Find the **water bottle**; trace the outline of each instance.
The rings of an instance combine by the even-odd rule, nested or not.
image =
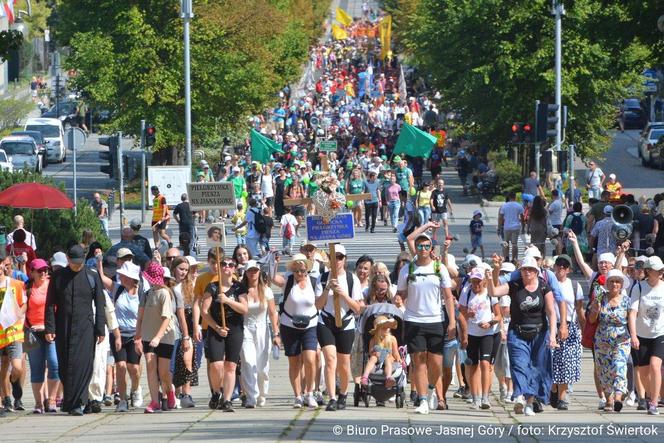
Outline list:
[[[278,345],[274,344],[272,346],[272,357],[274,360],[278,360],[280,356],[280,350]]]

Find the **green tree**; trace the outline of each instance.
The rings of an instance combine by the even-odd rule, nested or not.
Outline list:
[[[515,121],[534,121],[534,103],[536,99],[553,103],[554,85],[554,27],[550,0],[389,0],[388,6],[395,17],[395,31],[409,61],[430,76],[431,85],[441,92],[444,106],[461,112],[470,131],[479,140],[493,147],[503,144],[509,137],[511,124]],[[651,63],[652,49],[640,39],[641,29],[633,26],[636,1],[610,2],[598,0],[565,1],[567,14],[564,18],[563,51],[563,103],[570,107],[566,140],[577,145],[582,156],[594,156],[604,151],[610,145],[607,131],[614,123],[617,101],[631,88],[641,83],[640,72]]]

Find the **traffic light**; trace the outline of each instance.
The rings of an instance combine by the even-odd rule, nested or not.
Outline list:
[[[156,140],[156,129],[154,125],[152,124],[146,124],[144,137],[145,141],[145,146],[147,147],[152,146],[155,144]]]
[[[105,136],[99,137],[99,144],[109,148],[108,152],[102,151],[99,156],[104,160],[108,160],[109,164],[100,166],[101,172],[109,175],[109,178],[114,178],[117,173],[118,165],[117,159],[118,157],[118,150],[119,144],[118,135],[114,135],[110,136]]]
[[[530,143],[532,140],[532,126],[528,123],[522,123],[518,122],[511,125],[512,137],[512,142],[516,144],[521,144]]]
[[[557,133],[557,127],[558,119],[557,112],[560,105],[544,103],[537,103],[535,141],[537,143],[545,143],[549,137],[555,138]]]

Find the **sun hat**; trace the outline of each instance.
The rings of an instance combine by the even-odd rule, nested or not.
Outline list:
[[[201,264],[195,257],[191,256],[185,256],[185,258],[191,267],[193,266],[197,266]]]
[[[598,259],[598,263],[601,262],[608,262],[612,264],[612,265],[615,264],[616,258],[614,254],[610,252],[606,252],[599,255]]]
[[[659,256],[652,256],[647,259],[647,260],[644,267],[646,269],[652,269],[656,271],[660,271],[664,268],[664,264]]]
[[[150,261],[146,269],[142,274],[151,285],[164,285],[164,268],[160,264],[155,261]]]
[[[542,257],[540,250],[535,246],[530,246],[526,248],[524,255],[525,258],[529,257],[537,259],[541,259]]]
[[[515,271],[516,270],[516,266],[513,263],[509,262],[505,262],[501,265],[500,270],[500,272],[504,272],[511,273]]]
[[[140,280],[140,267],[132,262],[128,261],[122,264],[120,269],[117,270],[117,273],[125,276],[131,279],[138,281]]]
[[[609,285],[610,280],[617,279],[621,279],[624,288],[628,288],[630,284],[630,280],[618,269],[611,269],[606,275],[604,286],[607,290],[609,288],[608,283]]]
[[[294,267],[298,262],[302,262],[306,265],[306,269],[308,273],[312,268],[313,264],[311,260],[307,259],[306,255],[299,253],[298,254],[294,254],[291,260],[288,264],[288,270],[292,272],[293,272]]]
[[[475,210],[473,213],[473,217],[475,217],[479,215],[481,218],[482,216],[482,212],[479,210]]]
[[[536,269],[538,272],[540,269],[535,258],[531,256],[526,256],[523,260],[519,268],[519,269],[528,268]]]
[[[121,259],[127,256],[134,256],[133,252],[128,248],[120,248],[117,252],[116,256],[117,256],[118,259]]]
[[[378,315],[374,320],[373,325],[374,327],[370,330],[370,334],[374,334],[380,326],[385,325],[391,329],[396,329],[398,325],[397,326],[397,321],[393,318],[383,315]]]
[[[398,156],[398,155],[393,158],[393,163],[396,163],[401,162],[401,158],[402,157]]]
[[[465,258],[463,264],[467,266],[470,265],[473,267],[475,267],[482,262],[481,258],[473,254],[469,254],[465,256]]]

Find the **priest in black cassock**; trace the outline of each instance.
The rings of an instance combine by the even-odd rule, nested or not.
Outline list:
[[[85,256],[84,250],[77,244],[68,249],[68,266],[53,273],[48,289],[45,319],[46,340],[55,341],[60,375],[64,393],[61,410],[75,416],[83,415],[83,408],[88,399],[88,387],[93,373],[95,344],[103,342],[105,335],[105,323],[104,310],[105,302],[102,283],[99,276],[96,272],[86,269],[84,264]]]

